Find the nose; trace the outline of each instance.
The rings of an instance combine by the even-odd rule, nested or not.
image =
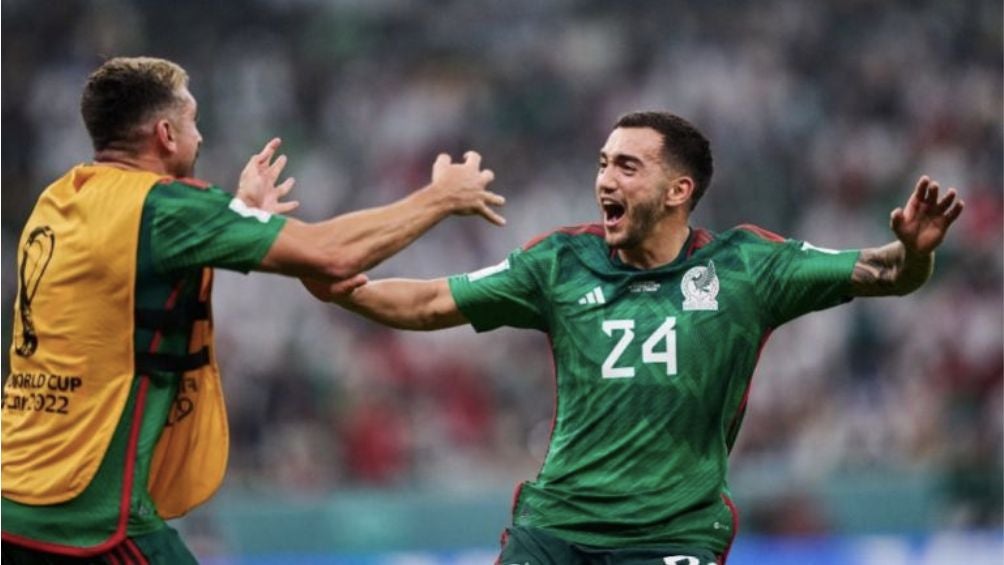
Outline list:
[[[600,169],[597,174],[596,185],[597,192],[600,193],[612,192],[617,188],[616,179],[612,166],[608,166]]]

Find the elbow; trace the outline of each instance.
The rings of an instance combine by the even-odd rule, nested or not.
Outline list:
[[[326,257],[321,266],[322,275],[331,279],[342,280],[350,278],[367,270],[368,265],[363,261],[361,257],[356,257],[351,254],[341,253],[335,253]]]

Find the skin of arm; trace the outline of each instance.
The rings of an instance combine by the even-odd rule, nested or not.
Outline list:
[[[351,213],[313,224],[290,218],[261,263],[260,270],[295,276],[334,279],[344,279],[371,268],[408,245],[453,211],[449,203],[427,187],[391,204]]]
[[[307,223],[289,218],[257,270],[330,281],[351,279],[355,275],[371,268],[408,245],[448,215],[480,215],[496,225],[504,225],[505,220],[490,207],[504,204],[504,197],[486,190],[486,186],[495,178],[491,170],[480,170],[481,156],[469,150],[463,163],[453,163],[448,155],[440,154],[434,163],[431,183],[395,203],[342,215],[319,223]],[[273,213],[282,213],[294,209],[299,203],[282,201],[295,182],[292,178],[276,184],[287,160],[284,154],[272,160],[281,141],[273,138],[258,154],[253,155],[242,172],[236,196],[247,205]]]
[[[308,289],[318,299],[333,303],[383,325],[398,329],[426,331],[442,329],[467,324],[468,320],[460,311],[452,295],[446,278],[428,280],[402,279],[387,279],[369,282],[349,291],[318,281],[303,281]]]
[[[954,188],[948,190],[943,199],[938,198],[939,185],[926,176],[922,176],[905,206],[894,210],[890,217],[890,226],[899,240],[881,247],[862,249],[852,275],[852,291],[855,296],[876,296],[905,295],[921,287],[932,275],[934,264],[934,251],[944,239],[948,229],[964,210],[964,201],[956,199],[957,193]]]

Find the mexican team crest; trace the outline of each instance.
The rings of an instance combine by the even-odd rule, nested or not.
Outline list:
[[[705,310],[718,311],[718,303],[716,299],[720,289],[720,285],[713,261],[709,261],[707,266],[699,266],[691,268],[685,273],[681,282],[681,288],[684,298],[682,306],[684,310]]]

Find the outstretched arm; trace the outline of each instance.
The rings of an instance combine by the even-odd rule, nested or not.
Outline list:
[[[331,280],[345,279],[371,268],[408,245],[448,215],[480,215],[498,226],[506,222],[492,207],[502,205],[505,198],[485,188],[495,178],[491,170],[481,170],[481,156],[470,150],[462,163],[453,163],[448,155],[440,154],[434,163],[431,183],[394,203],[343,215],[318,223],[307,223],[289,218],[258,269],[294,276]],[[286,161],[284,154],[272,160],[280,142],[275,138],[259,153],[252,157],[242,173],[237,195],[247,205],[272,213],[281,213],[295,208],[296,202],[281,202],[292,187],[293,178],[276,185]]]
[[[399,329],[428,331],[447,328],[469,323],[456,304],[445,278],[431,280],[387,279],[369,282],[355,287],[341,283],[331,285],[315,280],[304,280],[304,284],[315,297],[323,301],[332,302],[381,324]]]
[[[964,209],[964,202],[957,198],[957,191],[951,187],[939,201],[939,185],[926,176],[922,175],[904,208],[897,208],[891,213],[890,225],[899,240],[881,247],[863,249],[855,266],[852,278],[853,294],[857,296],[872,296],[905,295],[917,289],[927,281],[933,271],[934,251],[943,240],[951,224],[957,219]]]

